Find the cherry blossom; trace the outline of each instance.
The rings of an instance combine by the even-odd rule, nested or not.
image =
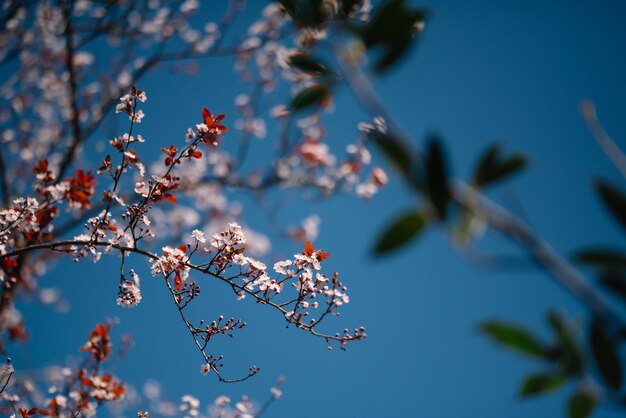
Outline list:
[[[27,292],[50,305],[62,305],[63,298],[54,289],[41,287],[40,280],[63,256],[77,263],[107,259],[118,266],[112,297],[120,308],[142,308],[142,284],[157,282],[167,293],[198,348],[202,373],[223,382],[240,381],[259,373],[260,368],[252,364],[242,377],[228,378],[222,374],[223,354],[214,354],[213,338],[234,337],[247,326],[244,318],[208,311],[213,319],[193,318],[190,303],[211,306],[208,282],[233,291],[232,299],[274,311],[285,324],[345,350],[346,343],[367,337],[363,329],[332,333],[330,321],[349,300],[346,287],[324,263],[330,254],[312,245],[319,238],[321,220],[318,215],[302,216],[300,226],[276,225],[292,239],[293,255],[277,257],[268,232],[253,222],[240,196],[244,194],[262,204],[271,190],[325,198],[341,193],[368,199],[388,183],[386,173],[374,163],[366,136],[354,128],[354,136],[338,146],[329,142],[326,116],[335,111],[330,90],[318,107],[301,112],[289,105],[290,98],[267,94],[285,91],[288,97],[324,83],[317,76],[293,65],[294,57],[310,57],[313,48],[332,39],[334,25],[302,28],[279,2],[270,2],[236,43],[224,35],[245,6],[241,0],[228,1],[221,16],[196,22],[208,6],[199,1],[122,3],[105,7],[97,2],[82,0],[73,2],[7,2],[7,21],[0,35],[0,62],[16,67],[15,74],[4,81],[0,128],[3,161],[0,170],[0,277],[4,291],[0,307],[2,340],[26,341],[27,321],[16,302]],[[147,92],[135,86],[145,74],[160,67],[179,74],[196,73],[198,63],[192,59],[231,55],[244,90],[236,93],[237,116],[227,115],[211,95],[190,116],[177,138],[149,138],[142,129],[158,122],[146,110]],[[113,356],[110,322],[96,325],[81,350],[86,357],[84,368],[66,367],[45,395],[15,399],[5,392],[0,407],[29,417],[37,414],[94,416],[101,405],[130,403],[132,387],[101,366]],[[246,397],[236,402],[219,396],[215,406],[223,416],[252,417],[262,408]],[[191,417],[200,415],[198,399],[190,395],[182,398],[180,411]],[[344,19],[366,20],[371,6],[362,1]],[[250,143],[256,141],[275,153],[267,159],[257,158]],[[385,122],[380,118],[360,129],[386,131]],[[148,266],[152,275],[141,283],[137,271]],[[328,1],[329,16],[339,17],[340,10]],[[281,390],[273,387],[270,399],[279,399]],[[328,80],[341,77],[329,71]],[[15,178],[9,185],[7,171]]]

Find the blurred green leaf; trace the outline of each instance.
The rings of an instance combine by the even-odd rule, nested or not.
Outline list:
[[[622,384],[622,370],[615,342],[607,335],[600,323],[594,321],[591,326],[590,335],[590,341],[595,360],[601,375],[608,385],[615,391],[619,390]]]
[[[477,187],[483,187],[512,175],[524,168],[527,164],[526,158],[520,154],[514,154],[503,160],[500,155],[500,148],[499,144],[494,144],[485,152],[479,161],[474,175],[473,184]]]
[[[282,7],[290,16],[294,17],[298,12],[298,1],[294,0],[279,0],[279,2]]]
[[[328,19],[327,8],[324,4],[324,0],[279,0],[280,4],[283,8],[293,19],[297,27],[317,27],[326,23]]]
[[[607,268],[626,268],[626,254],[610,249],[587,249],[578,251],[574,256],[577,261],[581,263],[596,267]]]
[[[315,75],[325,75],[329,73],[328,67],[318,59],[314,58],[307,54],[300,53],[289,56],[289,65],[305,73]]]
[[[582,371],[582,358],[577,344],[572,332],[563,319],[555,312],[550,312],[548,316],[548,322],[556,335],[556,339],[557,347],[550,351],[555,351],[560,354],[557,358],[562,364],[565,371],[568,375],[580,375]]]
[[[338,16],[343,19],[350,17],[354,11],[358,9],[358,8],[363,2],[363,0],[339,0],[338,9]]]
[[[330,95],[329,87],[321,84],[315,84],[299,92],[293,99],[289,107],[293,111],[303,110],[309,107],[321,105]]]
[[[440,219],[445,219],[447,215],[447,211],[450,199],[449,194],[448,176],[443,149],[441,142],[438,138],[431,138],[428,145],[426,163],[426,178],[430,200],[435,208]]]
[[[619,223],[620,222],[626,229],[626,195],[618,188],[602,180],[598,180],[595,184],[596,189],[604,203]]]
[[[411,211],[400,216],[393,221],[385,230],[378,240],[373,253],[380,255],[387,253],[400,247],[406,244],[413,239],[417,237],[427,223],[425,217],[420,213],[415,211]]]
[[[357,30],[367,48],[379,47],[383,50],[381,56],[375,63],[375,71],[381,73],[390,67],[400,59],[410,47],[416,35],[418,24],[424,21],[426,14],[423,10],[409,8],[404,0],[386,0],[373,10],[370,21],[364,26]]]
[[[401,141],[385,133],[378,131],[369,131],[369,137],[381,150],[391,162],[395,165],[398,170],[406,176],[410,175],[412,168],[413,162],[409,148]]]
[[[531,375],[524,381],[520,390],[520,395],[523,397],[544,393],[555,390],[561,387],[565,380],[563,376],[541,373],[539,374]]]
[[[534,357],[543,358],[546,353],[542,345],[536,337],[526,330],[518,325],[496,321],[490,321],[482,324],[481,329],[496,342],[504,346]]]
[[[616,271],[606,271],[601,276],[601,281],[604,286],[622,298],[626,301],[626,276]]]
[[[595,398],[589,394],[583,391],[579,391],[571,397],[569,402],[568,409],[568,414],[569,418],[584,418],[589,417],[596,403]]]
[[[368,136],[370,140],[374,142],[390,161],[405,179],[408,185],[412,187],[419,192],[426,192],[422,175],[421,165],[416,163],[418,161],[412,157],[412,152],[407,144],[392,135],[375,130],[369,132]]]

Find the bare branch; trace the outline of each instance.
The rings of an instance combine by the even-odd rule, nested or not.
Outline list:
[[[589,100],[581,102],[580,108],[582,116],[595,140],[605,154],[611,161],[623,177],[626,178],[626,156],[615,142],[605,130],[599,121],[594,103]]]

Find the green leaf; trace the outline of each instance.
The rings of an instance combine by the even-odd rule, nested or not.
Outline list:
[[[327,10],[323,0],[279,0],[279,2],[285,12],[286,12],[292,17],[295,22],[297,27],[317,27],[326,23],[328,19]]]
[[[622,226],[626,228],[626,196],[620,189],[608,183],[598,179],[595,184],[596,189],[604,203],[611,212],[617,221],[622,224]]]
[[[542,345],[535,336],[520,326],[513,324],[496,321],[490,321],[482,324],[481,329],[496,342],[506,347],[534,357],[543,358],[546,353]]]
[[[565,322],[555,311],[549,313],[548,318],[548,322],[556,335],[556,347],[553,351],[559,353],[557,358],[562,364],[566,374],[579,376],[582,371],[582,358],[579,349],[572,332]]]
[[[433,138],[429,142],[426,163],[426,178],[430,200],[435,208],[440,219],[445,219],[447,215],[447,211],[449,203],[448,176],[443,149],[440,140]]]
[[[411,211],[400,216],[393,221],[385,230],[378,240],[373,254],[381,255],[396,249],[406,244],[413,239],[417,237],[427,223],[423,215],[419,212]]]
[[[385,133],[378,131],[371,131],[369,134],[369,139],[373,141],[402,174],[407,175],[411,172],[413,163],[410,150],[408,148],[403,142]]]
[[[421,176],[421,172],[420,167],[413,158],[410,148],[401,140],[389,134],[375,130],[368,133],[368,138],[376,144],[377,146],[390,161],[405,179],[409,185],[419,192],[425,192],[424,182]]]
[[[565,380],[563,376],[541,373],[539,374],[531,375],[524,381],[520,390],[520,396],[525,397],[553,391],[561,387]]]
[[[493,175],[493,171],[495,171],[498,164],[500,148],[499,144],[496,143],[487,149],[479,160],[474,176],[473,184],[479,187],[488,183]]]
[[[591,395],[583,391],[580,391],[573,395],[570,399],[568,406],[568,414],[569,418],[585,418],[589,416],[593,410],[596,403],[595,398]]]
[[[282,7],[289,15],[293,17],[297,16],[298,12],[298,2],[295,0],[279,0],[279,2]]]
[[[323,63],[307,54],[299,53],[300,54],[295,54],[289,57],[289,65],[303,72],[308,74],[319,75],[325,75],[329,74],[328,67]]]
[[[622,384],[622,370],[615,342],[607,335],[600,323],[594,321],[591,326],[590,334],[591,346],[595,360],[601,375],[608,385],[615,391],[619,390]]]
[[[426,14],[423,10],[407,7],[405,0],[389,0],[380,3],[378,7],[373,10],[370,21],[363,27],[356,30],[367,48],[380,47],[382,53],[376,62],[374,67],[376,72],[380,73],[389,68],[405,55],[416,37],[417,25],[425,20]]]
[[[338,15],[341,19],[345,19],[351,16],[362,4],[364,0],[340,0],[338,6]]]
[[[495,182],[502,180],[514,174],[524,168],[527,164],[526,158],[520,154],[514,154],[503,160],[500,155],[500,148],[499,144],[494,144],[487,150],[479,161],[474,175],[473,184],[477,187],[483,187]]]
[[[622,269],[626,268],[626,254],[610,249],[587,249],[576,252],[574,256],[577,261],[581,263],[596,267],[607,268],[617,268]]]
[[[626,301],[626,276],[615,271],[607,271],[602,274],[601,279],[602,284],[607,288],[622,298]]]
[[[289,107],[293,111],[303,110],[309,107],[321,105],[329,96],[330,92],[327,86],[320,84],[315,84],[299,92],[293,99]]]

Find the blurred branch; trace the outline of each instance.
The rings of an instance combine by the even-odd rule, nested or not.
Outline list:
[[[524,272],[529,271],[535,268],[534,263],[526,256],[510,254],[489,254],[485,252],[469,246],[466,248],[452,243],[457,253],[462,259],[480,269],[491,271]]]
[[[8,204],[11,193],[10,192],[6,174],[7,169],[5,163],[4,154],[0,145],[0,177],[1,197],[3,206],[6,207]]]
[[[586,277],[561,256],[545,241],[535,234],[529,226],[514,214],[486,198],[472,188],[460,181],[456,181],[451,188],[452,198],[463,207],[480,213],[482,218],[488,225],[519,244],[527,251],[537,264],[549,273],[561,285],[587,306],[598,319],[624,327],[623,320],[611,307],[607,299],[605,298],[590,285]]]
[[[68,148],[60,165],[57,178],[62,179],[65,173],[74,159],[78,146],[82,143],[83,136],[81,131],[80,114],[77,95],[78,87],[78,82],[76,78],[76,73],[74,65],[74,53],[75,49],[73,41],[74,33],[72,25],[72,16],[73,2],[70,0],[62,0],[62,8],[66,25],[64,33],[66,43],[65,47],[66,53],[65,59],[69,78],[68,82],[69,86],[71,113],[70,121],[73,133]]]
[[[461,206],[475,212],[479,213],[487,224],[524,248],[540,267],[580,301],[599,319],[622,328],[626,327],[622,318],[614,309],[610,303],[592,286],[583,274],[562,257],[545,241],[535,234],[529,226],[522,220],[509,211],[479,193],[474,189],[459,180],[454,180],[450,187],[451,198]],[[345,46],[336,44],[334,50],[335,56],[342,67],[345,78],[357,99],[367,112],[375,116],[384,116],[387,120],[387,124],[392,135],[399,141],[405,144],[414,143],[392,117],[376,94],[369,80],[357,63],[348,59],[347,51]],[[423,153],[418,149],[418,157],[422,157]]]
[[[254,86],[249,97],[249,105],[251,114],[247,115],[242,115],[242,122],[244,125],[242,128],[242,133],[239,142],[239,148],[237,153],[236,168],[234,169],[240,169],[245,162],[247,157],[250,145],[250,140],[253,135],[246,123],[248,119],[253,119],[257,116],[259,105],[263,91],[263,80],[259,79]]]
[[[604,153],[611,161],[624,178],[626,178],[626,157],[619,147],[605,130],[598,120],[595,106],[593,102],[589,100],[581,102],[580,108],[583,118],[586,123],[589,130]]]

